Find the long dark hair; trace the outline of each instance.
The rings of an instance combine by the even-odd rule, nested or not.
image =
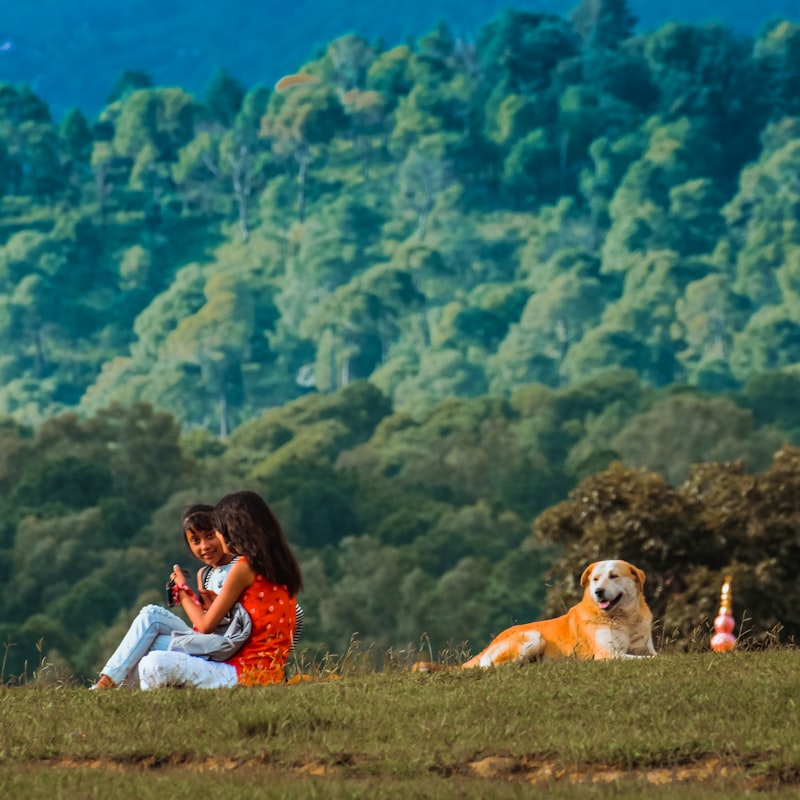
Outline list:
[[[233,553],[246,557],[254,571],[273,583],[286,586],[291,596],[295,596],[303,587],[301,570],[277,519],[263,498],[254,491],[244,490],[225,495],[217,504],[214,510],[215,527]]]

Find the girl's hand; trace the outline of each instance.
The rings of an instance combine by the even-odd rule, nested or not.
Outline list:
[[[178,564],[173,565],[173,570],[170,577],[176,584],[186,583],[185,576],[181,568]]]
[[[251,585],[255,578],[255,573],[245,559],[240,559],[231,569],[223,584],[220,592],[205,610],[187,600],[185,594],[182,595],[182,606],[196,631],[203,633],[213,632],[227,613],[247,587]]]

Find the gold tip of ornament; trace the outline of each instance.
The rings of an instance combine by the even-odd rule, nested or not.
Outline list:
[[[721,592],[720,601],[720,613],[725,612],[729,613],[732,611],[731,594],[731,590],[732,576],[727,575],[724,580]]]

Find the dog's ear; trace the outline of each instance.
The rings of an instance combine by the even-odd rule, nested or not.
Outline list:
[[[582,575],[580,583],[581,587],[586,586],[590,578],[591,573],[594,568],[599,562],[594,562],[586,567]]]
[[[640,590],[642,590],[646,580],[646,576],[645,572],[632,564],[627,564],[630,570],[633,578],[637,581]]]

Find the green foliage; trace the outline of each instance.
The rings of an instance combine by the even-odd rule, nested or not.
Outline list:
[[[593,561],[610,557],[627,559],[643,568],[649,577],[645,592],[666,636],[676,635],[688,642],[693,629],[708,625],[716,614],[719,590],[724,574],[734,574],[735,614],[746,629],[755,628],[761,640],[778,624],[786,635],[796,637],[800,628],[797,612],[797,592],[792,565],[797,564],[797,511],[792,499],[797,489],[800,455],[797,448],[787,446],[778,451],[768,469],[761,475],[746,474],[742,462],[696,464],[681,487],[670,486],[659,474],[615,463],[607,470],[585,479],[570,494],[570,499],[545,511],[536,521],[537,536],[562,548],[551,573],[564,577],[548,594],[547,609],[552,612],[574,601],[581,592],[578,581],[582,568]]]
[[[389,49],[354,32],[322,44],[314,59],[294,66],[311,80],[278,89],[245,85],[220,69],[197,98],[189,89],[156,87],[145,72],[125,71],[95,120],[72,108],[56,124],[46,103],[27,85],[0,84],[0,411],[10,419],[0,425],[0,574],[15,594],[2,593],[0,625],[28,638],[24,659],[34,658],[34,631],[68,630],[51,647],[76,671],[96,668],[108,624],[123,629],[138,602],[162,582],[162,564],[185,555],[175,527],[181,504],[214,499],[226,489],[254,486],[272,501],[309,570],[309,640],[344,647],[356,628],[388,647],[428,634],[439,644],[458,637],[475,641],[542,610],[544,578],[556,551],[525,546],[528,527],[581,481],[624,484],[624,503],[635,510],[632,561],[655,539],[695,569],[678,626],[684,635],[713,600],[700,583],[725,567],[718,553],[683,539],[704,529],[678,487],[702,463],[745,459],[751,471],[765,470],[780,443],[800,444],[796,400],[800,306],[800,231],[797,220],[800,150],[793,23],[777,20],[752,39],[723,27],[672,23],[633,34],[632,6],[613,0],[586,1],[570,17],[510,10],[487,22],[470,44],[445,24]],[[624,544],[576,521],[569,570]],[[667,560],[648,563],[660,604],[669,594]],[[795,619],[775,603],[759,607],[765,620]],[[88,615],[77,625],[68,618],[72,605]],[[788,523],[759,510],[780,531]],[[47,559],[41,586],[35,558]],[[644,481],[635,467],[662,473]]]
[[[478,44],[481,65],[487,73],[487,79],[490,84],[502,84],[506,89],[516,93],[527,94],[548,88],[557,65],[577,53],[577,45],[568,23],[558,17],[507,10],[483,28]]]
[[[736,389],[763,370],[791,368],[796,360],[792,328],[798,297],[794,180],[798,134],[788,114],[793,26],[776,22],[754,40],[720,27],[672,23],[633,38],[631,12],[623,2],[581,4],[570,18],[508,10],[486,23],[468,48],[443,24],[406,45],[384,50],[355,33],[334,40],[298,70],[313,80],[277,91],[243,85],[222,68],[213,75],[201,100],[182,88],[160,88],[142,71],[125,71],[94,123],[72,108],[55,127],[44,102],[27,86],[2,85],[0,180],[7,217],[0,239],[0,338],[6,342],[0,408],[30,423],[77,405],[88,414],[110,402],[151,402],[195,425],[212,425],[224,435],[269,406],[284,404],[310,389],[333,391],[356,379],[374,379],[397,405],[420,412],[451,395],[507,394],[535,380],[558,387],[614,367],[631,368],[654,387],[685,380],[714,391]],[[55,218],[54,203],[72,210]],[[771,90],[757,89],[766,74]]]
[[[113,407],[84,422],[73,416],[54,417],[32,435],[21,429],[4,428],[7,455],[13,457],[14,469],[3,474],[2,530],[0,537],[9,566],[1,597],[0,624],[17,626],[17,648],[7,666],[21,670],[23,661],[32,657],[34,643],[55,626],[65,632],[47,646],[56,648],[64,659],[82,672],[90,668],[99,629],[132,603],[141,591],[141,582],[162,570],[133,548],[133,539],[152,512],[189,478],[189,461],[180,450],[177,427],[168,415],[154,413],[149,407],[137,406],[128,411]],[[36,620],[50,620],[42,629]]]
[[[764,374],[748,382],[742,399],[744,404],[752,410],[755,422],[760,425],[772,425],[789,434],[792,441],[796,441],[800,420],[800,410],[796,401],[800,387],[800,375],[775,372]]]
[[[697,571],[683,599],[684,616],[677,620],[670,604],[665,622],[687,637],[715,600],[714,578],[729,564],[750,563],[746,550],[727,563],[723,547],[736,533],[711,547],[695,506],[659,476],[619,465],[584,479],[575,496],[595,498],[598,509],[588,514],[579,506],[567,536],[560,502],[577,479],[620,455],[682,473],[697,457],[725,456],[724,448],[763,453],[772,433],[754,428],[750,412],[725,401],[678,393],[660,398],[644,390],[633,374],[619,372],[562,391],[533,386],[507,400],[485,398],[444,402],[418,420],[392,409],[386,397],[365,381],[329,395],[310,394],[238,427],[223,443],[197,431],[181,438],[172,419],[145,406],[109,408],[84,421],[67,416],[50,420],[34,434],[10,422],[2,427],[3,544],[6,586],[0,623],[19,646],[10,664],[16,669],[33,657],[34,642],[56,628],[71,632],[46,647],[80,675],[95,669],[144,597],[163,580],[163,566],[187,557],[176,523],[181,507],[245,485],[265,494],[300,552],[308,586],[301,600],[307,613],[306,641],[313,646],[344,648],[354,632],[383,647],[398,647],[426,633],[437,648],[461,641],[476,646],[505,626],[544,614],[545,572],[555,574],[595,557],[626,556],[648,569],[654,608],[661,613],[681,564]],[[794,625],[786,605],[768,601],[759,606],[762,619]],[[770,527],[795,524],[775,518],[767,498],[757,511]],[[745,480],[735,471],[718,479],[719,490],[752,496],[746,487],[728,488],[726,480]],[[531,548],[527,538],[536,516],[548,542]],[[763,537],[761,560],[773,558],[775,543],[772,532]],[[784,477],[772,482],[791,494],[793,484]],[[734,504],[726,528],[743,512]],[[789,476],[796,459],[786,450]],[[80,623],[71,616],[82,608]]]
[[[212,77],[207,88],[204,100],[206,112],[211,119],[225,126],[230,126],[235,120],[241,108],[245,93],[244,87],[223,68],[219,68]]]
[[[9,498],[10,507],[18,508],[21,515],[35,511],[50,516],[56,516],[66,509],[72,509],[95,505],[101,500],[113,478],[104,466],[97,464],[94,460],[81,462],[72,456],[60,460],[53,460],[43,463],[37,462],[30,469],[23,472]]]
[[[629,7],[627,0],[583,0],[572,13],[571,18],[577,32],[594,47],[612,48],[631,35],[637,20]]]
[[[123,99],[131,93],[140,89],[147,89],[153,87],[153,82],[150,76],[144,71],[140,69],[132,69],[130,70],[125,70],[115,81],[109,94],[106,99],[106,105],[112,104],[119,100]]]
[[[760,472],[767,467],[782,443],[781,438],[775,431],[765,430],[755,433],[752,414],[724,398],[707,398],[689,395],[675,395],[658,401],[644,413],[631,417],[612,442],[614,448],[628,464],[648,467],[657,471],[673,484],[680,484],[686,476],[688,465],[706,462],[726,462],[742,458],[752,472]]]

